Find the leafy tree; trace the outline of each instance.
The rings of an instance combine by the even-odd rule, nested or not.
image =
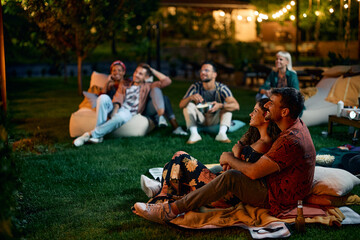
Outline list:
[[[76,54],[78,66],[78,93],[81,94],[82,90],[82,81],[81,74],[82,62],[90,51],[94,49],[108,34],[107,29],[112,29],[116,17],[123,5],[124,1],[114,0],[96,0],[98,1],[84,0],[82,1],[76,0],[56,1],[48,0],[23,0],[22,5],[30,20],[36,23],[40,30],[45,33],[47,43],[51,46],[62,56],[67,56],[70,52]]]
[[[133,11],[141,6],[148,10],[147,6],[158,6],[152,2],[143,0],[139,1],[123,0],[64,0],[60,1],[46,0],[25,0],[21,3],[28,16],[31,21],[36,23],[40,30],[45,34],[47,43],[66,59],[70,53],[75,53],[77,57],[78,69],[78,91],[80,95],[82,91],[81,68],[83,61],[94,48],[108,38],[112,38],[119,29],[120,31],[129,25],[132,26],[130,23],[136,19],[138,14]],[[142,20],[152,12],[139,11],[139,19]]]

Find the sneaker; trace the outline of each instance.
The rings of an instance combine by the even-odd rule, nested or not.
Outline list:
[[[191,134],[187,142],[187,144],[193,144],[197,142],[202,140],[201,136],[197,133],[198,134]]]
[[[169,221],[173,219],[177,216],[171,210],[170,204],[168,203],[150,204],[138,202],[134,204],[135,213],[138,215],[148,220],[159,223],[164,224]]]
[[[164,116],[162,114],[160,117],[159,115],[158,126],[159,127],[167,127],[168,125],[168,124]]]
[[[225,143],[231,143],[231,141],[227,136],[227,135],[222,133],[218,133],[215,138],[216,141],[219,141]]]
[[[90,142],[95,144],[103,142],[103,138],[102,137],[98,138],[95,138],[93,137],[89,139],[89,143]]]
[[[153,179],[151,179],[144,175],[141,175],[141,187],[142,189],[149,198],[151,198],[155,196],[160,190],[161,188],[161,184],[160,182]]]
[[[90,134],[87,132],[86,131],[83,135],[77,138],[73,141],[73,143],[76,147],[80,147],[80,146],[84,145],[85,142],[88,142],[90,138]]]
[[[184,135],[185,136],[189,134],[185,131],[184,131],[180,126],[176,128],[172,133],[176,135]]]

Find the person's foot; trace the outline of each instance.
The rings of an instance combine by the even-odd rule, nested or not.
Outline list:
[[[103,142],[103,138],[102,137],[98,138],[91,137],[89,140],[89,142],[96,144],[99,143]]]
[[[187,144],[193,144],[197,142],[202,140],[201,136],[197,133],[195,134],[191,134],[187,142]]]
[[[163,224],[175,218],[177,215],[172,212],[170,205],[168,202],[166,203],[150,204],[138,202],[134,204],[135,213],[138,215],[148,220],[159,223]]]
[[[141,187],[142,189],[149,198],[151,198],[155,196],[160,190],[161,188],[161,184],[160,182],[153,179],[151,179],[144,175],[141,175]]]
[[[225,143],[231,143],[231,141],[227,136],[227,135],[222,133],[218,133],[215,138],[216,141],[219,141]]]
[[[189,134],[185,131],[179,126],[172,132],[172,133],[176,135],[184,135],[185,136]]]
[[[168,124],[164,116],[162,114],[160,117],[159,115],[158,126],[159,127],[167,127],[168,125]]]
[[[79,147],[83,145],[87,142],[88,142],[90,138],[90,134],[87,132],[86,131],[83,135],[77,138],[73,141],[73,144],[77,147]]]

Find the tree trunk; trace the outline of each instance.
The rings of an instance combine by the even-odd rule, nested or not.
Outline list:
[[[64,61],[64,83],[66,84],[68,82],[67,67],[67,63],[68,62]]]
[[[77,64],[78,76],[78,93],[80,97],[82,94],[82,63],[83,57],[81,56],[79,56],[77,57],[78,61],[77,59],[78,65]]]
[[[116,44],[116,37],[115,30],[112,35],[112,40],[111,45],[112,53],[115,57],[117,55]]]
[[[3,29],[3,25],[2,6],[0,2],[0,50],[1,48],[0,55],[0,70],[1,74],[0,78],[1,86],[0,85],[1,91],[1,102],[0,106],[2,107],[4,115],[6,114],[7,110],[7,97],[6,82],[6,78],[5,59],[4,38]]]

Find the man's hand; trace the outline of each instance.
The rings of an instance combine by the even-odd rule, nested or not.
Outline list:
[[[212,101],[214,102],[211,102],[212,107],[211,108],[208,112],[212,113],[218,111],[218,110],[223,108],[224,104],[216,102],[217,101]]]
[[[225,164],[226,165],[222,165],[223,171],[226,171],[231,169],[231,167],[229,165]]]
[[[197,104],[203,102],[204,100],[202,96],[200,94],[196,93],[197,94],[194,94],[190,96],[189,96],[191,101],[193,101]]]
[[[220,159],[219,161],[221,166],[228,165],[229,165],[230,168],[230,163],[234,157],[233,153],[231,152],[223,152],[221,156],[220,155]]]

